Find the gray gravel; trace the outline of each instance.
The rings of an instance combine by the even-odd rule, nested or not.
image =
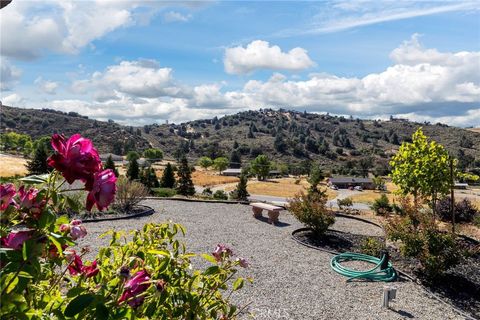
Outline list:
[[[244,205],[220,204],[157,200],[147,200],[143,204],[153,207],[157,212],[151,216],[135,219],[86,224],[89,235],[80,242],[80,246],[89,245],[92,249],[92,255],[101,246],[107,244],[108,239],[98,239],[98,235],[109,229],[128,230],[141,227],[148,222],[163,222],[170,220],[184,225],[187,229],[186,241],[188,250],[197,253],[210,252],[219,242],[229,245],[237,255],[248,259],[252,267],[241,271],[242,275],[253,277],[254,281],[235,294],[234,302],[242,305],[251,303],[247,309],[251,315],[244,315],[245,319],[404,319],[412,318],[421,319],[463,319],[448,306],[432,298],[419,286],[410,282],[397,282],[393,284],[398,288],[396,301],[391,304],[392,310],[381,309],[381,293],[384,283],[362,282],[346,283],[345,278],[331,270],[329,263],[332,255],[297,244],[289,237],[292,231],[302,226],[287,212],[283,211],[280,215],[281,226],[273,226],[252,217],[250,207]],[[378,235],[382,233],[375,226],[344,218],[339,218],[333,228],[343,231],[351,231],[368,235]]]

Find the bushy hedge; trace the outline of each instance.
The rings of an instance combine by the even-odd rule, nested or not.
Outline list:
[[[469,199],[465,198],[460,201],[455,202],[454,208],[455,220],[457,222],[473,222],[476,216],[480,215],[479,211],[472,203]],[[436,206],[439,217],[444,221],[452,221],[451,210],[451,197],[446,197],[438,201]]]
[[[176,195],[177,193],[175,189],[171,188],[153,188],[152,190],[155,196],[160,197],[172,197]]]

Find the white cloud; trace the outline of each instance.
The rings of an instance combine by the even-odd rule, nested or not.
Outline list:
[[[192,4],[188,2],[148,1],[135,0],[127,1],[86,1],[64,0],[52,0],[48,1],[17,1],[13,4],[6,7],[0,11],[0,28],[3,32],[0,41],[1,55],[14,58],[27,60],[36,58],[46,51],[65,53],[75,53],[113,30],[135,24],[146,24],[161,8],[171,6],[181,6],[194,7],[202,4]],[[141,14],[140,9],[149,10],[149,15]]]
[[[275,73],[266,81],[249,80],[240,89],[228,90],[225,83],[210,83],[187,86],[174,79],[172,69],[161,66],[154,60],[122,61],[73,84],[73,88],[78,95],[92,93],[95,99],[55,100],[50,105],[60,110],[76,111],[94,118],[105,119],[111,118],[121,122],[142,124],[162,121],[166,119],[176,122],[223,115],[262,107],[283,108],[348,115],[366,118],[388,118],[391,114],[422,121],[441,122],[462,126],[480,126],[480,52],[462,52],[446,53],[422,47],[416,35],[391,52],[393,64],[382,72],[369,74],[361,78],[336,76],[323,73],[314,73],[303,79],[288,77],[280,73]],[[44,108],[45,103],[38,103]]]
[[[0,57],[0,90],[4,91],[11,90],[16,83],[17,83],[20,78],[22,73],[21,70],[16,67],[10,63],[7,59]]]
[[[259,69],[286,70],[296,71],[306,69],[315,65],[308,55],[305,49],[298,47],[292,49],[288,52],[282,52],[281,48],[275,45],[270,46],[268,42],[260,40],[255,40],[248,44],[245,48],[241,46],[229,48],[225,50],[224,62],[225,72],[232,74],[247,74]]]
[[[72,84],[72,90],[77,93],[83,93],[92,90],[97,101],[118,100],[122,94],[143,98],[152,98],[168,96],[177,97],[188,94],[188,90],[180,85],[176,84],[173,78],[171,68],[160,67],[156,61],[152,60],[138,60],[136,61],[123,61],[116,65],[110,66],[103,72],[95,72],[90,79],[78,80]]]
[[[49,94],[56,94],[56,90],[58,87],[59,86],[57,82],[46,80],[45,81],[42,77],[38,77],[34,82],[34,83],[38,88],[38,89],[44,93]]]
[[[185,22],[189,21],[192,17],[191,13],[186,15],[179,12],[173,11],[169,11],[165,13],[164,12],[163,19],[164,21],[168,23],[175,22]]]
[[[356,1],[346,0],[327,3],[322,8],[315,16],[312,23],[305,25],[300,28],[292,28],[278,31],[272,36],[283,37],[288,37],[302,35],[332,33],[360,27],[393,21],[457,11],[467,11],[478,10],[478,2],[474,1],[371,1]]]
[[[2,99],[1,101],[3,105],[19,107],[22,107],[24,102],[24,99],[18,94],[14,93],[3,98]]]

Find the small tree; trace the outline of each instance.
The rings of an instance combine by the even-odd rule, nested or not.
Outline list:
[[[229,164],[230,168],[241,168],[241,156],[239,151],[237,150],[233,150],[230,157],[230,162]]]
[[[163,152],[161,149],[155,148],[148,148],[150,149],[146,149],[143,153],[144,157],[150,159],[154,159],[159,161],[163,159]]]
[[[119,175],[119,173],[115,166],[115,164],[113,160],[111,155],[109,155],[104,165],[104,169],[109,169],[113,170],[114,173],[117,178]]]
[[[180,166],[178,170],[178,185],[176,189],[178,194],[186,196],[191,196],[195,194],[195,190],[194,185],[191,178],[191,173],[189,165],[186,157],[183,157]]]
[[[154,169],[151,166],[150,168],[146,168],[142,170],[140,177],[140,182],[142,183],[151,191],[152,188],[157,188],[160,186]]]
[[[266,155],[258,155],[251,163],[251,172],[256,175],[259,180],[265,180],[268,176],[270,171],[271,165],[270,161],[269,160]]]
[[[27,163],[27,167],[29,174],[33,175],[36,174],[42,174],[47,173],[51,170],[48,165],[47,162],[48,155],[47,154],[46,149],[43,145],[39,145],[35,150],[34,156],[32,160]]]
[[[128,161],[137,160],[141,157],[140,156],[136,151],[129,151],[127,154],[126,158]]]
[[[215,159],[213,163],[214,168],[220,172],[224,170],[228,167],[229,161],[226,157],[219,157]]]
[[[140,174],[139,166],[136,158],[132,160],[130,160],[128,166],[126,176],[131,180],[138,180],[139,178],[139,172]]]
[[[213,162],[211,158],[206,156],[202,156],[198,161],[198,165],[205,169],[207,169],[213,165]]]
[[[323,172],[322,171],[318,166],[314,166],[311,170],[310,173],[310,177],[309,175],[308,181],[310,184],[309,192],[318,192],[317,186],[324,178]]]
[[[429,141],[420,127],[412,136],[412,143],[403,142],[398,152],[392,159],[390,163],[392,170],[391,174],[392,180],[400,189],[400,191],[403,195],[412,194],[416,203],[418,200],[419,196],[430,200],[433,216],[435,218],[436,206],[436,202],[440,195],[446,195],[449,191],[451,186],[450,171],[450,158],[448,152],[442,145],[438,144],[434,141]]]
[[[392,212],[394,210],[393,209],[386,194],[382,194],[381,196],[374,201],[371,207],[377,215],[386,215]]]
[[[162,175],[160,184],[162,188],[174,188],[176,182],[173,168],[171,164],[169,163],[167,163],[167,164],[164,171],[163,170],[163,175]]]
[[[374,184],[376,189],[379,190],[385,190],[385,180],[384,178],[380,176],[375,176],[377,177],[372,178],[373,184]]]
[[[240,176],[240,180],[236,187],[236,188],[232,193],[232,198],[238,200],[243,201],[247,201],[249,196],[249,194],[247,190],[247,185],[248,179],[246,174],[242,173]]]

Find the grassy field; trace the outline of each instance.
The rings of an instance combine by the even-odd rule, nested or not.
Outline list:
[[[17,175],[23,176],[27,174],[26,166],[27,162],[24,158],[12,155],[0,154],[0,177],[9,177]]]
[[[385,193],[391,202],[395,199],[396,195],[393,193],[399,188],[391,182],[387,182],[389,183],[386,183],[387,190],[386,192],[382,192],[377,190],[365,190],[357,194],[350,197],[351,198],[353,202],[357,202],[367,204],[371,204],[377,199],[380,197],[382,193]]]

